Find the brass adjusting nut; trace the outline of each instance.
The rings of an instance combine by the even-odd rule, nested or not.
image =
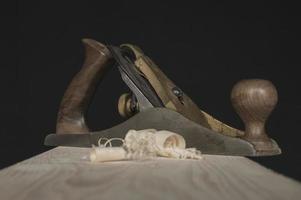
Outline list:
[[[133,109],[133,104],[131,96],[131,94],[127,93],[122,94],[119,98],[118,103],[118,111],[121,116],[127,118],[133,116],[135,112]]]

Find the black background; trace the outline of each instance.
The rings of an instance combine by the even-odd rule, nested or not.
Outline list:
[[[301,180],[300,163],[301,165],[299,126],[301,119],[299,114],[301,110],[300,95],[300,74],[298,73],[300,65],[300,12],[297,5],[269,3],[262,1],[250,4],[222,3],[199,1],[160,1],[99,1],[94,2],[86,1],[78,2],[72,1],[50,2],[40,1],[19,1],[15,7],[16,20],[7,22],[6,32],[14,39],[3,38],[10,46],[3,52],[11,52],[14,57],[1,65],[1,77],[2,83],[0,144],[1,156],[0,165],[1,169],[50,148],[43,146],[43,140],[46,135],[55,131],[56,113],[62,96],[70,80],[80,68],[84,58],[81,38],[92,38],[105,43],[118,45],[122,43],[133,43],[141,47],[177,85],[181,87],[204,110],[230,125],[243,129],[243,125],[231,105],[229,96],[232,87],[238,80],[246,78],[261,78],[271,80],[279,91],[279,102],[267,124],[268,134],[278,142],[283,151],[281,156],[257,158],[255,160],[276,171]],[[113,69],[98,89],[88,114],[89,124],[94,129],[108,128],[122,121],[117,114],[117,100],[120,94],[127,90],[115,68]]]

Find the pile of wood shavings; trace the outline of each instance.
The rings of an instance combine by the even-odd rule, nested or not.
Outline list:
[[[186,148],[186,144],[185,140],[181,135],[168,131],[163,130],[159,131],[152,129],[147,129],[143,130],[129,130],[126,135],[124,139],[120,138],[113,138],[109,139],[105,138],[100,138],[98,146],[94,146],[90,152],[90,158],[91,162],[102,162],[123,160],[142,159],[147,159],[155,157],[165,157],[179,159],[202,159],[201,152],[194,148]],[[119,147],[112,147],[111,141],[118,140],[122,141],[122,145]],[[100,144],[103,140],[107,141],[103,144]]]

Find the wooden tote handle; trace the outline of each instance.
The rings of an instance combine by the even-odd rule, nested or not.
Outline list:
[[[94,40],[90,39],[83,39],[82,41],[85,47],[85,60],[82,68],[75,76],[72,80],[67,89],[63,97],[59,110],[57,119],[56,132],[57,134],[65,133],[85,133],[89,132],[89,128],[86,124],[85,115],[89,105],[91,98],[94,93],[99,81],[102,79],[110,65],[111,56],[109,51],[106,46]]]

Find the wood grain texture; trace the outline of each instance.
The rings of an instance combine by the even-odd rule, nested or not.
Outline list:
[[[85,60],[81,69],[73,78],[64,94],[59,110],[57,120],[56,131],[58,134],[79,133],[86,133],[90,131],[86,123],[85,116],[92,97],[98,84],[112,65],[110,52],[105,45],[94,40],[90,39],[83,39],[82,41],[85,47]]]
[[[246,79],[238,82],[233,88],[231,94],[231,99],[233,105],[240,117],[243,121],[245,125],[245,134],[242,138],[246,140],[251,142],[255,147],[257,151],[268,151],[273,150],[274,146],[273,142],[268,136],[265,130],[265,123],[272,111],[275,107],[278,100],[278,96],[277,91],[275,87],[270,81],[259,79]]]
[[[100,199],[104,200],[109,199],[122,199],[137,200],[144,199],[148,200],[161,199],[167,200],[204,199],[208,200],[215,199],[243,200],[254,199],[258,200],[263,199],[271,199],[275,200],[280,199],[300,199],[301,195],[301,184],[291,179],[285,177],[265,168],[254,162],[243,157],[219,156],[204,156],[204,159],[199,161],[192,160],[157,159],[141,161],[128,161],[105,163],[91,163],[84,158],[88,153],[88,149],[83,148],[59,147],[0,171],[0,200],[12,200],[24,199],[37,200],[53,199],[57,200],[64,199]]]

